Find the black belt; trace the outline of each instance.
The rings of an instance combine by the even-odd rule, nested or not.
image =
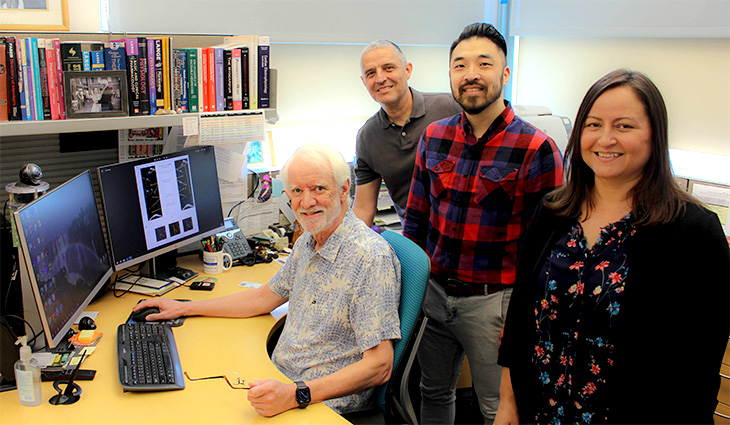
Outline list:
[[[485,295],[485,288],[487,294],[492,294],[504,290],[512,285],[498,284],[482,284],[467,282],[455,278],[445,277],[441,275],[433,274],[431,276],[433,280],[443,287],[447,295],[457,297],[465,297],[479,295]]]

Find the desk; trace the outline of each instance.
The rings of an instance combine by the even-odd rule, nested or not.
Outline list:
[[[89,306],[88,310],[101,312],[96,320],[98,329],[104,334],[92,356],[84,361],[82,368],[98,370],[93,381],[78,381],[83,391],[77,404],[63,406],[51,406],[47,400],[56,393],[51,382],[42,382],[43,403],[35,408],[20,405],[16,391],[0,392],[0,424],[34,424],[38,423],[61,424],[249,424],[347,424],[346,420],[320,402],[303,409],[294,409],[271,418],[265,418],[257,414],[248,401],[246,390],[233,390],[222,380],[187,382],[185,390],[157,392],[123,392],[118,379],[116,345],[116,328],[126,320],[132,308],[144,295],[129,293],[120,298],[113,297],[110,292]],[[253,376],[259,379],[272,378],[291,383],[270,361],[266,348],[266,342],[275,321],[271,315],[245,319],[235,319],[200,317],[188,318],[182,326],[173,329],[183,370],[194,376],[206,376],[222,374],[229,370],[237,371],[241,376]],[[215,276],[218,280],[213,291],[195,291],[182,287],[169,292],[166,297],[199,300],[219,297],[246,289],[237,286],[241,281],[266,282],[280,267],[276,262],[248,267],[237,267]],[[179,258],[179,265],[202,273],[202,263],[196,255]]]

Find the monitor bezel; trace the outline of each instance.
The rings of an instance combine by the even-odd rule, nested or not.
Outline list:
[[[104,189],[104,185],[102,181],[101,169],[120,166],[129,166],[133,167],[139,164],[152,163],[158,161],[163,158],[167,158],[185,154],[193,150],[208,149],[214,150],[214,147],[209,145],[196,145],[177,151],[131,161],[120,163],[110,164],[97,168],[97,175],[99,179],[101,197],[105,219],[105,223],[112,261],[112,265],[115,271],[121,271],[133,266],[152,260],[159,256],[189,245],[195,242],[217,234],[225,229],[225,218],[223,214],[221,202],[221,211],[222,223],[220,226],[213,229],[195,234],[190,236],[150,250],[143,254],[125,261],[121,261],[117,264],[117,260],[114,245],[106,203]],[[214,165],[217,173],[217,164],[214,160]],[[220,196],[220,190],[218,194]]]
[[[86,176],[93,193],[93,184],[90,170],[86,170],[49,191],[42,196],[25,205],[14,212],[13,217],[20,244],[19,251],[22,256],[31,290],[38,315],[38,319],[45,335],[46,347],[50,350],[58,347],[74,324],[78,321],[88,306],[95,298],[100,291],[105,288],[114,272],[110,254],[105,243],[105,248],[109,260],[107,269],[96,283],[82,303],[77,306],[74,314],[60,329],[56,335],[51,335],[50,326],[32,264],[24,228],[23,229],[21,215],[24,210],[33,206],[38,203],[47,201],[49,196],[69,185],[73,182]],[[96,207],[97,220],[103,235],[103,229],[98,208]]]

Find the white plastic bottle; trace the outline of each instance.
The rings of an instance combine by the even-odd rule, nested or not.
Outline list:
[[[27,336],[22,336],[15,343],[16,345],[20,344],[20,359],[14,364],[14,369],[19,400],[22,405],[29,406],[36,406],[40,405],[42,401],[41,386],[41,377],[40,368],[37,361],[32,358],[32,352],[31,348],[27,346]]]

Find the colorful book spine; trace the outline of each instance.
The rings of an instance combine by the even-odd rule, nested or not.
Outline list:
[[[163,55],[163,79],[164,101],[165,109],[172,109],[172,61],[173,37],[162,37]]]
[[[57,80],[56,75],[55,54],[53,44],[53,39],[45,39],[46,70],[48,85],[48,94],[50,106],[50,118],[53,120],[60,120],[58,100]]]
[[[19,97],[21,112],[21,118],[23,121],[30,120],[30,111],[28,95],[27,76],[26,74],[27,70],[27,59],[25,55],[25,42],[21,39],[17,39],[16,44],[16,56],[18,63],[18,79]]]
[[[208,67],[208,52],[209,48],[202,48],[201,52],[202,52],[201,60],[202,66],[202,75],[201,84],[202,90],[203,112],[210,112],[209,93],[209,89],[208,80],[209,76]]]
[[[136,38],[128,38],[124,40],[127,60],[127,67],[129,106],[129,111],[130,115],[141,115],[140,102],[140,90],[139,67],[139,55],[138,42]]]
[[[187,74],[187,52],[183,49],[173,49],[173,85],[174,109],[179,113],[183,113],[188,112]]]
[[[8,77],[7,48],[6,43],[0,43],[0,121],[9,121],[9,94]]]
[[[242,64],[241,62],[242,82],[242,109],[246,110],[251,107],[250,98],[250,74],[248,47],[241,47],[241,56]]]
[[[187,56],[187,74],[188,108],[189,112],[195,113],[199,112],[198,84],[199,86],[198,77],[198,49],[194,48],[186,48]]]
[[[61,57],[60,39],[54,37],[53,44],[55,57],[55,61],[57,82],[57,94],[59,105],[59,119],[66,120],[65,95],[65,83],[63,75],[62,56]]]
[[[215,48],[207,48],[208,74],[208,88],[207,86],[208,94],[208,102],[210,106],[210,112],[217,111],[216,94],[216,81],[215,58]]]
[[[105,61],[105,66],[107,70],[115,71],[120,70],[126,70],[126,54],[124,42],[115,41],[105,43],[104,49]]]
[[[18,72],[18,63],[16,51],[17,41],[15,38],[5,38],[7,64],[8,96],[8,100],[9,120],[17,121],[22,119],[20,108],[20,91],[19,86],[20,82]]]
[[[49,86],[47,60],[45,43],[45,39],[42,38],[36,39],[38,44],[37,50],[38,58],[38,75],[40,86],[43,113],[43,119],[48,120],[52,119],[50,100],[50,93]]]
[[[163,49],[163,40],[159,38],[149,38],[153,43],[151,51],[148,44],[148,53],[152,58],[152,62],[154,67],[155,95],[156,110],[165,108],[164,72]]]
[[[224,52],[223,48],[218,47],[214,48],[215,78],[215,91],[216,111],[225,111],[225,93],[224,89],[225,83],[224,56]]]
[[[147,51],[148,55],[147,64],[148,74],[147,72],[148,84],[148,90],[150,111],[150,115],[155,115],[157,110],[157,100],[156,71],[155,64],[156,60],[155,43],[154,39],[151,38],[147,40]]]
[[[29,57],[31,61],[30,65],[31,71],[31,75],[33,79],[33,90],[35,105],[35,113],[34,120],[44,120],[43,101],[42,94],[38,45],[38,39],[34,37],[30,37]]]
[[[31,43],[29,37],[22,40],[22,62],[26,107],[28,120],[32,121],[36,119],[36,107],[34,81],[32,71],[32,62],[30,50],[31,48]]]
[[[83,56],[81,43],[69,42],[62,42],[61,45],[62,67],[64,71],[83,71]]]
[[[242,70],[241,48],[234,48],[229,51],[231,51],[231,85],[233,110],[239,110],[243,109],[242,104]]]
[[[138,37],[138,50],[139,54],[138,58],[139,62],[139,71],[140,101],[140,115],[150,115],[150,103],[149,90],[147,56],[147,41],[145,37]]]
[[[106,70],[105,60],[104,55],[104,50],[99,50],[90,52],[91,60],[91,71],[102,71]]]
[[[91,71],[92,69],[91,52],[89,51],[86,50],[82,51],[82,63],[83,71]]]
[[[230,49],[226,49],[223,51],[224,57],[224,86],[225,110],[233,110],[232,76],[233,71],[232,68],[232,52]]]
[[[269,93],[270,83],[269,79],[270,43],[270,38],[267,36],[259,36],[258,41],[258,61],[259,65],[258,72],[258,108],[269,108],[270,102]]]

